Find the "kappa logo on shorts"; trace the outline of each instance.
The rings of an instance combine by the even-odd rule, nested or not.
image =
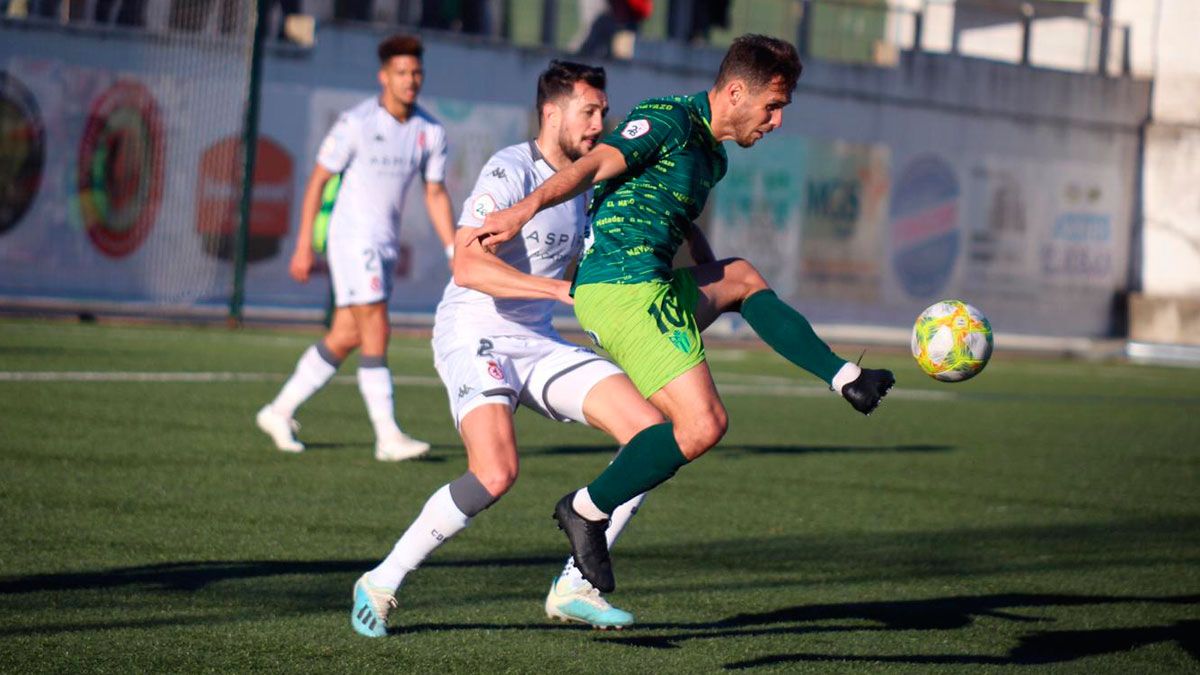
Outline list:
[[[471,209],[472,214],[478,219],[483,220],[487,214],[491,213],[497,209],[497,204],[495,200],[490,194],[485,193],[480,195],[472,202]]]
[[[621,136],[631,140],[642,136],[649,132],[651,126],[649,121],[645,119],[638,119],[628,122],[621,132]]]
[[[504,381],[504,373],[497,363],[489,360],[487,364],[487,370],[489,375],[493,378],[499,381]]]
[[[464,384],[459,389],[457,395],[458,399],[462,399],[471,393],[474,389],[470,385]]]

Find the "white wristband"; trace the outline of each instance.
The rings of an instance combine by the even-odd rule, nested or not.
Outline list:
[[[447,259],[452,259],[454,254],[454,244],[450,244],[445,247],[444,251]]]

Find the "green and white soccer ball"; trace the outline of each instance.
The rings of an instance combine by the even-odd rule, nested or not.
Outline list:
[[[911,340],[912,353],[921,369],[933,378],[943,382],[957,382],[972,378],[984,368],[991,356],[993,345],[992,329],[988,320],[978,309],[960,300],[943,300],[932,305],[923,311],[914,324]]]

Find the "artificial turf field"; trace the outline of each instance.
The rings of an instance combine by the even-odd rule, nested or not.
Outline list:
[[[877,414],[864,419],[807,375],[759,347],[710,349],[711,362],[730,413],[730,431],[721,445],[652,494],[615,549],[616,605],[635,612],[640,625],[617,633],[547,622],[543,597],[567,552],[549,516],[555,500],[603,469],[614,447],[599,432],[518,414],[523,469],[516,487],[405,582],[388,639],[368,640],[352,632],[348,619],[352,582],[384,556],[431,492],[466,469],[424,338],[396,338],[391,353],[399,418],[409,433],[435,444],[429,459],[393,465],[373,461],[372,435],[348,361],[337,380],[299,411],[305,454],[280,454],[254,426],[253,417],[318,333],[6,320],[0,325],[0,671],[213,672],[712,672],[1200,672],[1200,379],[1194,371],[998,355],[978,379],[958,385],[941,385],[920,374],[908,356],[868,352],[866,363],[894,368],[899,384]]]

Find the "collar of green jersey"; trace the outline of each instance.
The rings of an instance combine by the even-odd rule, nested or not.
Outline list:
[[[720,143],[716,141],[714,132],[711,127],[711,120],[712,114],[710,105],[708,99],[708,91],[704,90],[689,97],[693,104],[698,110],[706,128],[713,146],[719,147]]]

